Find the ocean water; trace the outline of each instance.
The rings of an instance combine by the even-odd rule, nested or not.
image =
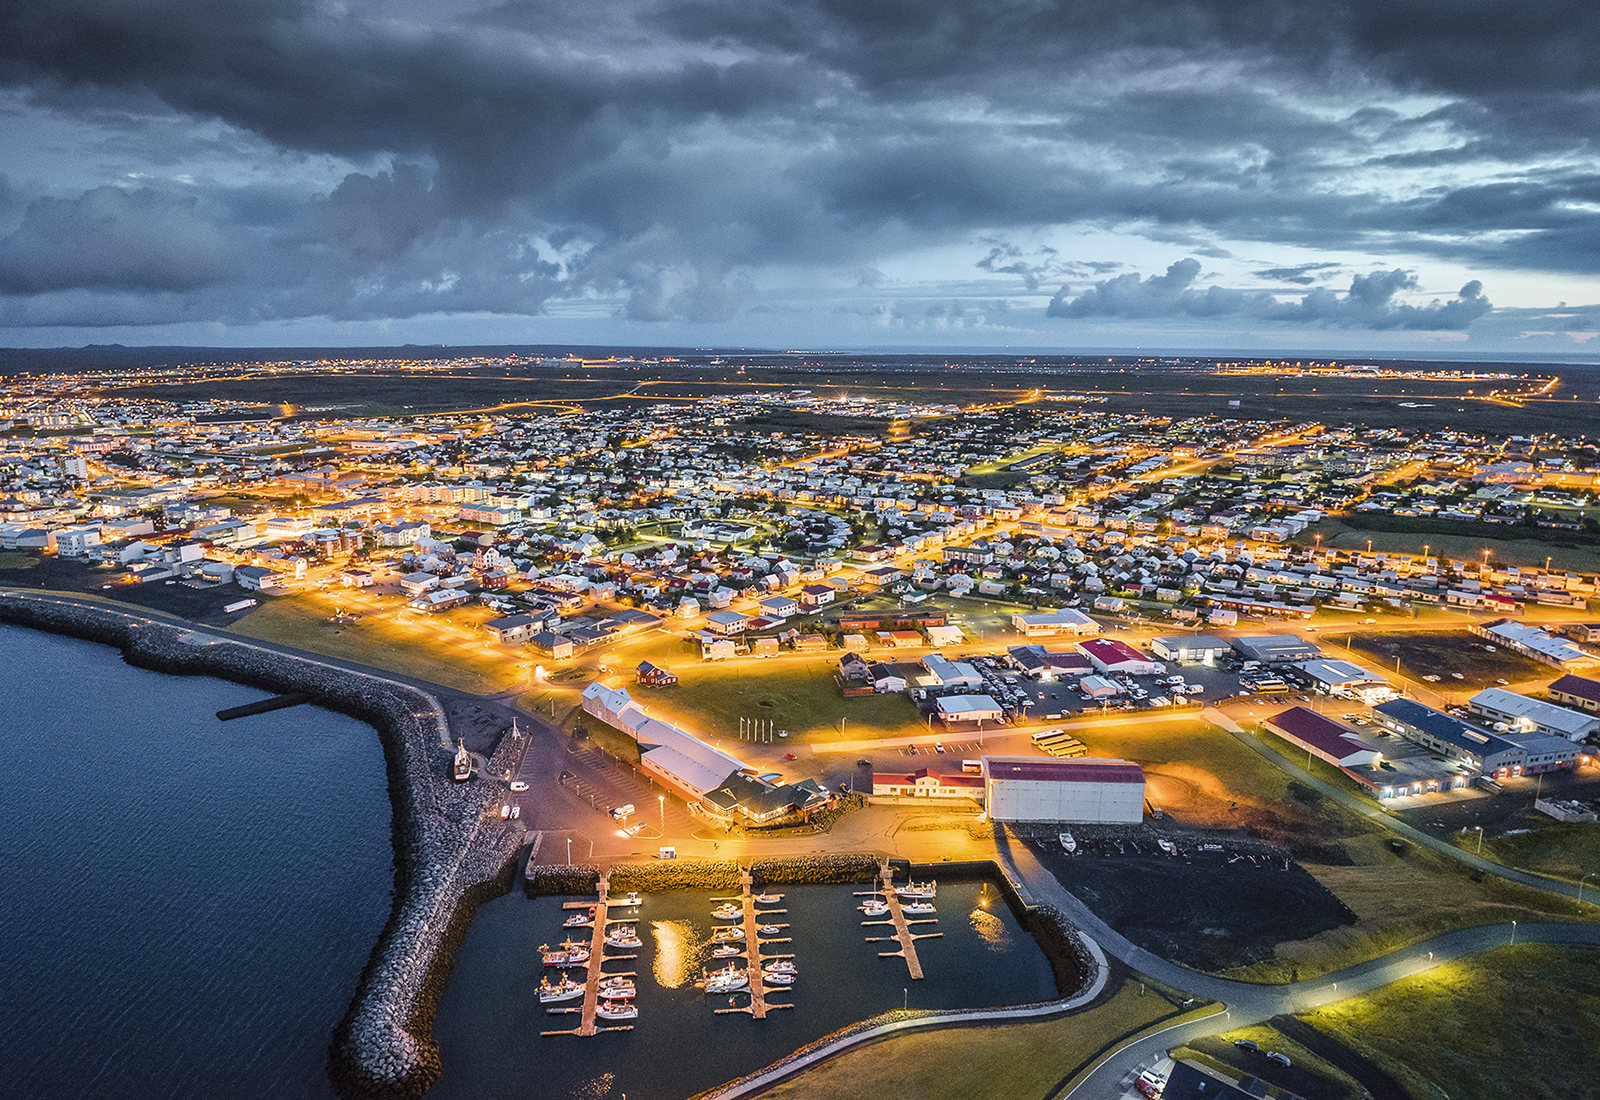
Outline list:
[[[389,910],[392,873],[389,808],[381,747],[371,726],[306,705],[222,723],[214,712],[264,697],[262,692],[216,680],[171,676],[130,667],[108,647],[0,625],[0,907],[0,1094],[20,1098],[329,1098],[325,1050]]]
[[[549,1016],[535,995],[543,968],[537,947],[563,940],[561,898],[528,899],[518,891],[480,907],[443,999],[435,1031],[444,1071],[428,1100],[491,1100],[532,1097],[575,1100],[677,1100],[760,1068],[841,1027],[889,1009],[978,1007],[1034,1001],[1057,996],[1049,966],[1035,941],[1021,929],[993,886],[972,882],[940,882],[936,901],[938,924],[916,928],[945,935],[916,943],[926,978],[910,981],[905,961],[876,954],[897,945],[866,941],[891,929],[864,929],[851,886],[774,887],[788,913],[773,918],[794,941],[763,952],[793,954],[799,977],[791,992],[770,995],[796,1005],[758,1021],[745,1014],[717,1015],[713,1009],[729,1007],[729,997],[706,997],[693,983],[705,968],[723,964],[709,957],[711,931],[728,923],[712,919],[714,893],[676,892],[645,896],[637,925],[644,943],[635,960],[607,963],[607,973],[635,970],[640,1013],[633,1030],[592,1036],[541,1036],[540,1031],[576,1028],[578,1015]]]

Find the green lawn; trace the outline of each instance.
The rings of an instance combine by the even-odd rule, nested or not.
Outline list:
[[[925,728],[912,701],[904,694],[843,697],[833,679],[838,657],[820,654],[814,658],[784,658],[765,661],[742,659],[727,663],[677,663],[672,667],[681,679],[677,686],[655,692],[636,691],[634,697],[695,732],[720,738],[738,737],[741,718],[772,722],[775,730],[788,730],[793,742],[896,736],[919,732]]]
[[[1082,1013],[1041,1022],[951,1028],[908,1033],[856,1047],[756,1094],[764,1100],[879,1100],[914,1097],[918,1100],[1028,1100],[1053,1094],[1058,1083],[1077,1074],[1106,1045],[1121,1036],[1139,1032],[1179,1009],[1152,988],[1141,997],[1139,981],[1129,979],[1108,1002]]]
[[[1482,845],[1482,855],[1504,865],[1551,876],[1576,883],[1587,876],[1587,886],[1596,893],[1586,896],[1586,901],[1600,903],[1600,823],[1563,823],[1551,821],[1529,811],[1531,831],[1515,835],[1485,836]],[[1457,845],[1468,851],[1477,851],[1477,833],[1451,834]]]
[[[1507,525],[1465,524],[1422,517],[1351,514],[1306,527],[1293,541],[1301,546],[1312,546],[1316,534],[1322,534],[1322,547],[1364,551],[1369,538],[1375,552],[1422,555],[1425,544],[1431,557],[1462,561],[1481,560],[1484,548],[1491,549],[1493,562],[1509,566],[1544,567],[1546,556],[1552,557],[1552,567],[1583,572],[1600,571],[1600,556],[1593,537],[1583,533]]]
[[[1402,980],[1373,993],[1322,1008],[1302,1018],[1365,1055],[1418,1097],[1458,1100],[1593,1100],[1600,1095],[1600,1081],[1594,1073],[1594,1054],[1600,1047],[1600,948],[1525,945],[1502,948]]]
[[[39,559],[21,553],[11,552],[0,552],[0,569],[19,569],[28,568],[38,564]]]

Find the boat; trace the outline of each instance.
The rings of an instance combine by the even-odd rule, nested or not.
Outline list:
[[[1158,838],[1157,843],[1160,849],[1165,853],[1169,855],[1177,855],[1177,850],[1176,845],[1170,840],[1163,838]]]
[[[860,909],[866,917],[881,917],[890,914],[890,908],[886,901],[875,897],[871,901],[861,904]]]
[[[589,949],[568,939],[558,948],[553,949],[545,945],[540,945],[544,966],[571,967],[586,966],[592,954]]]
[[[770,985],[783,986],[793,985],[796,976],[792,973],[763,971],[762,978],[764,982]]]
[[[628,893],[609,899],[609,904],[616,906],[637,906],[641,905],[642,901],[640,894],[636,891],[629,891]]]
[[[782,895],[768,894],[764,893],[753,896],[753,900],[756,904],[767,905],[776,904],[782,900]]]
[[[601,1019],[612,1020],[633,1019],[637,1018],[639,1014],[637,1005],[627,1001],[602,1000],[596,1009],[596,1016]]]
[[[606,936],[604,941],[608,946],[620,948],[638,948],[642,946],[642,942],[634,925],[621,925],[611,930]]]
[[[747,988],[749,984],[748,971],[731,964],[708,975],[705,981],[705,993],[710,994],[726,993]]]
[[[895,891],[899,898],[909,900],[918,900],[931,899],[935,896],[937,885],[935,880],[921,883],[911,881],[903,886],[897,887]]]
[[[551,983],[547,977],[541,981],[538,991],[538,998],[541,1003],[553,1003],[574,1000],[583,996],[586,988],[585,983],[573,980],[563,973],[561,983]]]
[[[1061,832],[1058,837],[1061,847],[1069,854],[1075,854],[1077,849],[1077,842],[1070,832]]]
[[[454,758],[453,773],[455,781],[465,781],[470,779],[472,774],[473,762],[471,755],[464,747],[464,741],[458,739],[458,749]]]
[[[571,928],[592,926],[595,909],[591,909],[586,912],[580,911],[569,915],[564,922],[564,927]]]
[[[902,906],[902,911],[907,914],[928,914],[936,912],[935,906],[929,902],[919,901],[910,902]]]
[[[635,998],[636,988],[633,979],[624,976],[618,975],[603,979],[599,984],[599,996],[604,999],[616,999],[623,1000]]]
[[[743,940],[745,936],[745,930],[741,927],[720,928],[713,932],[712,940],[719,943]]]
[[[719,943],[712,948],[711,955],[715,958],[726,958],[735,957],[743,954],[742,948],[729,943]]]
[[[763,966],[763,972],[768,974],[781,973],[796,974],[796,967],[792,960],[781,959],[766,962]]]
[[[742,909],[729,903],[724,903],[712,911],[712,916],[717,919],[727,920],[740,918],[743,913]]]
[[[776,935],[781,931],[781,927],[777,925],[764,924],[757,926],[757,931],[759,935],[770,936]]]

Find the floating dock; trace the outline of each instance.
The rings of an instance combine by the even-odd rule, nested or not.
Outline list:
[[[216,717],[223,722],[239,718],[305,704],[311,700],[307,694],[295,692],[281,695],[216,712]]]
[[[633,1024],[598,1026],[599,986],[602,978],[634,972],[621,972],[617,975],[607,974],[604,969],[607,925],[620,923],[626,918],[608,918],[608,876],[600,878],[598,898],[595,902],[565,902],[562,909],[594,909],[590,953],[586,974],[586,986],[581,1009],[565,1008],[565,1012],[581,1011],[581,1021],[578,1029],[543,1031],[544,1036],[569,1034],[584,1036],[591,1036],[601,1032],[633,1030]],[[617,961],[636,959],[637,955],[611,956]]]
[[[770,1011],[793,1008],[794,1004],[769,1001],[761,967],[764,961],[779,958],[792,958],[792,955],[763,955],[760,949],[763,944],[775,945],[791,942],[791,937],[760,939],[757,931],[759,924],[768,923],[764,918],[770,914],[787,913],[786,909],[756,910],[755,896],[752,891],[753,879],[748,869],[741,869],[742,892],[739,896],[713,899],[741,904],[745,941],[745,953],[750,1001],[749,1005],[714,1009],[715,1014],[747,1013],[756,1019],[765,1019]],[[774,987],[774,991],[792,989],[792,986]]]
[[[942,937],[943,932],[923,933],[914,933],[911,926],[937,923],[937,917],[910,921],[905,916],[900,899],[892,882],[892,872],[884,867],[882,874],[884,885],[883,894],[890,911],[890,920],[862,921],[864,927],[893,924],[895,932],[888,937],[867,937],[868,942],[894,941],[900,945],[900,949],[895,951],[879,951],[879,957],[903,957],[906,962],[910,978],[920,980],[924,975],[915,947],[915,940]],[[870,896],[859,892],[855,896]]]

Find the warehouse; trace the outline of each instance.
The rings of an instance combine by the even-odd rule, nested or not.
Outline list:
[[[1035,757],[983,757],[982,764],[987,811],[991,821],[1120,824],[1140,824],[1143,818],[1145,776],[1138,764],[1118,759],[1042,759]]]
[[[1535,732],[1579,742],[1600,728],[1600,719],[1499,688],[1488,688],[1469,699],[1469,708],[1473,713],[1496,723],[1503,723],[1514,732]]]
[[[1100,673],[1117,673],[1136,676],[1156,675],[1165,669],[1157,662],[1145,657],[1127,643],[1118,640],[1100,638],[1079,643],[1079,648]]]
[[[1181,663],[1213,663],[1229,652],[1231,648],[1228,642],[1213,636],[1200,635],[1156,638],[1151,644],[1152,653],[1158,658]]]
[[[1398,693],[1388,682],[1351,662],[1337,659],[1320,659],[1301,663],[1300,668],[1312,682],[1315,689],[1320,693],[1355,698],[1369,706],[1395,697]]]
[[[1028,637],[1064,635],[1093,636],[1102,633],[1100,624],[1082,612],[1074,609],[1062,609],[1056,611],[1014,615],[1012,620],[1014,628]]]
[[[1289,664],[1316,659],[1320,654],[1318,647],[1292,634],[1236,638],[1231,644],[1244,660],[1254,660],[1266,664]]]
[[[1466,764],[1473,773],[1505,778],[1520,774],[1524,755],[1521,748],[1508,740],[1464,722],[1452,716],[1409,699],[1395,699],[1374,707],[1374,715],[1381,725],[1452,760]]]
[[[955,695],[941,697],[935,700],[935,706],[938,717],[948,728],[980,723],[984,721],[999,722],[1003,716],[1002,707],[989,695]]]
[[[1374,764],[1383,755],[1378,749],[1365,743],[1355,731],[1305,707],[1293,707],[1266,720],[1263,726],[1302,751],[1306,751],[1329,763],[1342,768]]]

